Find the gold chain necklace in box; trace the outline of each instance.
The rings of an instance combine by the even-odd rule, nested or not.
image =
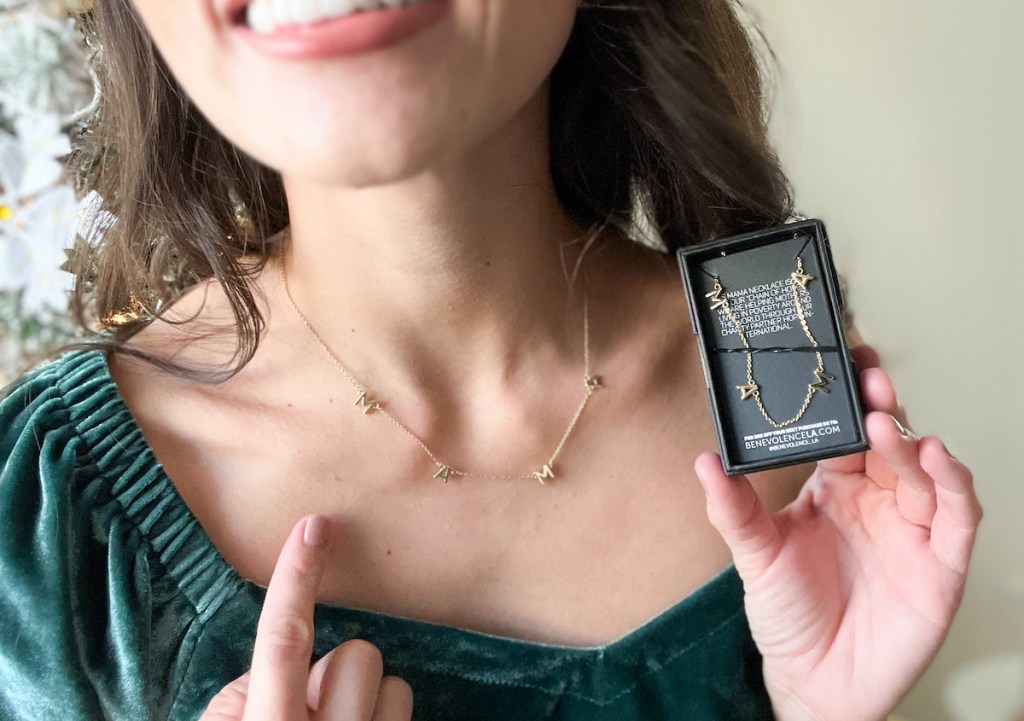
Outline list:
[[[763,405],[760,393],[760,387],[753,378],[752,355],[744,327],[737,319],[726,297],[722,296],[723,290],[718,277],[714,276],[713,290],[705,295],[710,301],[712,310],[722,308],[733,323],[746,350],[747,384],[734,386],[741,392],[741,400],[754,398],[763,417],[775,428],[780,429],[796,423],[806,412],[815,393],[819,391],[828,393],[827,380],[836,378],[824,372],[823,361],[820,351],[815,351],[817,366],[814,372],[817,381],[809,384],[806,396],[797,414],[786,421],[778,422],[771,417]],[[806,289],[808,283],[815,277],[803,272],[802,256],[797,255],[797,270],[790,274],[790,285],[799,320],[806,336],[813,347],[817,348],[818,344],[807,324],[798,288]]]

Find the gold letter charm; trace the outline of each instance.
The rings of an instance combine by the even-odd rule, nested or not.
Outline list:
[[[450,471],[450,467],[443,464],[439,464],[439,470],[434,474],[433,478],[442,477],[445,483],[447,483]]]
[[[827,387],[827,379],[835,379],[835,377],[825,373],[821,370],[815,369],[814,372],[818,382],[809,385],[813,392],[822,391],[828,394],[829,390]]]
[[[593,390],[601,386],[600,376],[591,376],[584,379],[588,390]]]
[[[705,297],[709,298],[713,301],[710,309],[715,309],[723,306],[727,306],[729,300],[720,296],[723,290],[717,279],[715,281],[714,290],[706,294]]]
[[[379,403],[374,400],[368,400],[367,397],[366,391],[362,391],[354,403],[354,405],[359,405],[363,406],[364,415],[375,409],[379,409],[380,407]]]
[[[741,391],[741,400],[747,399],[754,395],[758,390],[758,385],[752,381],[750,384],[744,385],[738,385],[735,387]]]
[[[814,276],[803,273],[802,257],[798,256],[797,259],[797,270],[791,274],[791,279],[796,283],[800,284],[802,288],[806,289],[808,282],[814,278]]]
[[[532,475],[536,477],[543,486],[544,484],[543,478],[554,478],[554,476],[551,467],[545,463],[541,471],[535,471]]]

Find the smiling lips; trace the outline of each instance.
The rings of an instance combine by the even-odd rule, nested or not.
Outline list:
[[[244,13],[248,25],[253,31],[263,33],[271,32],[281,26],[296,23],[309,24],[333,18],[347,16],[357,12],[365,12],[387,8],[394,8],[416,4],[425,0],[302,0],[251,0]]]
[[[308,4],[288,2],[287,9],[279,10],[278,0],[255,0],[251,6],[228,8],[232,15],[232,29],[240,34],[246,43],[259,52],[279,58],[292,59],[319,58],[354,54],[378,49],[401,42],[438,22],[449,8],[450,0],[418,0],[414,3],[373,9],[351,10],[353,3],[342,0],[318,0]],[[360,5],[372,5],[376,3],[361,0]]]

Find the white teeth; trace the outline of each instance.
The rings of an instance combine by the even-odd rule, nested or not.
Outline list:
[[[351,13],[355,10],[356,6],[355,0],[321,0],[321,5],[326,13],[332,16],[343,16]]]
[[[318,2],[311,2],[308,0],[291,0],[285,4],[289,7],[285,16],[294,22],[308,23],[318,18],[320,14],[318,4]]]
[[[274,26],[284,25],[291,22],[292,16],[292,5],[291,0],[276,0],[271,2],[267,3],[270,7],[270,16],[273,20]]]
[[[272,33],[280,26],[290,24],[311,24],[325,19],[345,16],[357,11],[372,10],[382,8],[393,8],[405,5],[417,4],[426,0],[252,0],[246,11],[246,21],[251,30],[257,33]]]
[[[270,13],[270,3],[257,0],[248,5],[246,19],[249,26],[254,32],[261,33],[271,32],[276,26]]]

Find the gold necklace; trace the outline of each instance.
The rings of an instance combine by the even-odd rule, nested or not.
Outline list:
[[[727,298],[721,296],[723,290],[718,277],[714,276],[714,289],[704,296],[711,299],[711,310],[722,308],[733,323],[746,350],[747,372],[747,384],[734,386],[741,392],[741,401],[753,397],[763,417],[775,428],[784,428],[796,422],[804,415],[810,404],[814,394],[819,391],[828,393],[827,380],[836,378],[824,372],[823,361],[820,351],[814,351],[817,358],[817,367],[814,371],[816,382],[809,384],[807,394],[797,414],[791,419],[778,423],[767,413],[760,396],[760,388],[753,378],[752,365],[752,355],[744,327],[736,318]],[[815,277],[803,272],[802,257],[797,255],[797,270],[790,274],[790,284],[799,320],[806,335],[813,347],[817,348],[818,344],[811,332],[806,321],[797,285],[806,290],[808,282]]]
[[[544,486],[544,478],[554,478],[554,464],[563,447],[594,390],[601,387],[600,376],[590,375],[589,348],[589,328],[586,291],[583,300],[584,330],[584,380],[585,394],[566,430],[551,456],[540,470],[528,474],[512,475],[479,474],[456,469],[449,464],[440,461],[419,437],[384,409],[381,402],[370,398],[369,393],[344,367],[299,309],[291,295],[288,283],[284,260],[285,239],[290,240],[290,225],[280,245],[279,256],[280,275],[290,305],[314,338],[324,350],[332,362],[356,388],[358,396],[352,405],[361,407],[365,416],[375,411],[385,417],[412,437],[429,456],[438,468],[433,477],[441,477],[446,484],[451,475],[498,479],[536,479]]]

